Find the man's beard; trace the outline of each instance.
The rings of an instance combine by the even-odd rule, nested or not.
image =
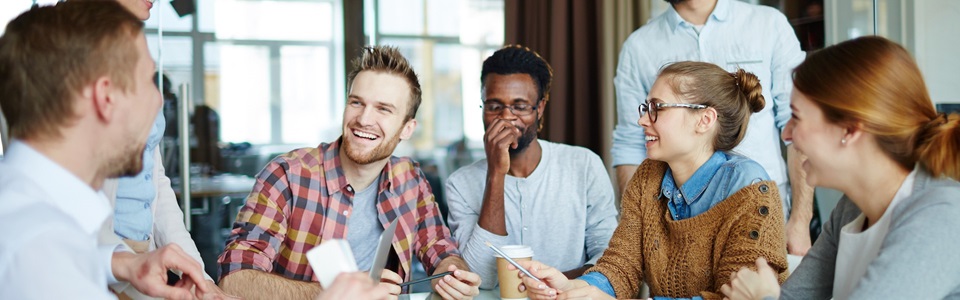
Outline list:
[[[146,145],[144,144],[133,144],[126,147],[116,158],[107,160],[107,164],[104,172],[107,176],[107,178],[126,177],[134,176],[140,173],[143,169],[143,158]]]
[[[377,146],[371,151],[364,153],[357,149],[354,150],[349,138],[343,138],[343,143],[344,151],[348,159],[358,164],[369,164],[390,157],[400,141],[400,133],[404,128],[400,128],[391,138],[384,143],[382,143]]]
[[[533,125],[526,127],[517,141],[517,148],[515,149],[512,148],[508,150],[510,156],[515,156],[525,151],[532,142],[534,140],[537,138],[537,128],[540,120],[538,119]]]

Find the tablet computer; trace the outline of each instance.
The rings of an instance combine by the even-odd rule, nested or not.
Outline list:
[[[399,218],[393,220],[389,226],[385,229],[381,235],[380,235],[375,253],[374,259],[369,272],[370,277],[376,282],[380,282],[382,272],[386,265],[388,256],[392,245],[392,241],[395,234]]]

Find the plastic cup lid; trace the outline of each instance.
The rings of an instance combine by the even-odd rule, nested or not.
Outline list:
[[[498,247],[502,252],[511,258],[530,258],[534,256],[534,251],[529,246],[523,245],[507,245],[505,246]],[[494,254],[495,257],[501,257],[499,254],[495,253]]]

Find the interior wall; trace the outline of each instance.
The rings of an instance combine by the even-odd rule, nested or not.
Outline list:
[[[876,2],[878,34],[902,44],[913,54],[923,74],[934,103],[960,103],[960,81],[955,72],[960,69],[960,55],[956,55],[960,47],[960,36],[955,29],[960,18],[960,1],[952,0],[875,0],[825,0],[826,44],[830,45],[859,36],[873,34],[873,9]],[[822,217],[826,218],[841,196],[841,192],[817,187],[816,193]]]
[[[925,78],[934,103],[960,103],[960,86],[954,71],[960,69],[960,56],[955,54],[960,47],[960,34],[956,34],[957,22],[960,18],[960,1],[946,0],[825,0],[826,29],[826,43],[830,45],[860,36],[874,34],[874,5],[877,12],[877,33],[902,44],[914,55]]]
[[[957,23],[960,18],[960,1],[952,0],[902,0],[910,2],[913,6],[913,10],[910,16],[915,31],[912,45],[907,45],[915,56],[923,74],[934,103],[960,103],[960,79],[955,72],[960,69],[960,51],[960,34],[956,33]]]

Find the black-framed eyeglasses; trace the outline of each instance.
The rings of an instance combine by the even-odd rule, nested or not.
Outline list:
[[[495,102],[491,102],[484,105],[480,105],[480,108],[482,108],[485,114],[501,114],[504,108],[509,109],[511,113],[517,116],[523,116],[531,114],[538,109],[538,105],[533,105],[521,103],[520,104],[506,105],[499,103]]]
[[[639,105],[639,113],[642,118],[647,112],[650,112],[649,117],[652,123],[656,122],[658,118],[658,110],[665,108],[678,108],[699,109],[703,109],[708,108],[708,106],[700,104],[674,103],[651,103],[647,102]]]

